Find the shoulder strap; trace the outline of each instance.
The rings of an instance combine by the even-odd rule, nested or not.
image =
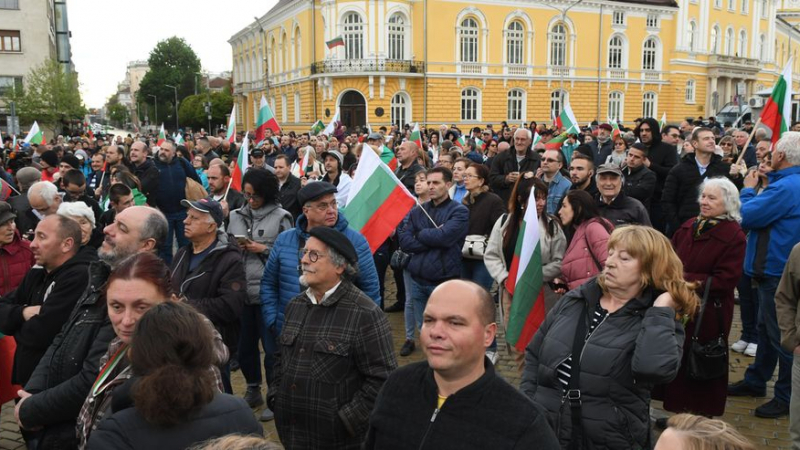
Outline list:
[[[704,292],[703,296],[701,300],[700,309],[696,320],[693,334],[692,339],[697,340],[703,317],[706,303],[708,298],[713,277],[709,276],[706,281],[705,286]],[[718,314],[720,322],[720,330],[722,330],[722,320],[720,315]]]
[[[572,439],[569,446],[570,450],[574,450],[581,449],[583,440],[582,413],[581,406],[582,404],[580,386],[580,375],[581,355],[586,339],[586,326],[588,302],[584,301],[580,316],[576,327],[572,350],[572,363],[567,391],[565,397],[569,402],[571,415],[572,429]]]
[[[599,261],[596,257],[593,252],[587,236],[588,235],[584,234],[584,238],[586,242],[587,246],[587,250],[589,251],[591,257],[598,269],[598,270],[602,272],[603,268]]]

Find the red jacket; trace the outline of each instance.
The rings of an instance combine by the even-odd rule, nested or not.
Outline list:
[[[597,267],[594,257],[603,267],[607,257],[607,244],[610,234],[604,226],[598,221],[603,220],[609,228],[614,227],[604,219],[598,218],[589,220],[578,226],[573,235],[562,261],[562,274],[561,279],[567,283],[569,290],[575,289],[599,273],[601,269]],[[589,245],[592,249],[590,254]]]
[[[22,238],[18,229],[15,233],[14,239],[10,244],[0,247],[0,296],[3,296],[12,291],[18,286],[31,267],[35,264],[33,254],[29,247],[30,242]]]

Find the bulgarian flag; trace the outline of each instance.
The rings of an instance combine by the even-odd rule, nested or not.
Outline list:
[[[236,112],[236,105],[234,104],[231,112],[229,122],[227,128],[226,140],[231,143],[235,143],[235,134]]]
[[[165,142],[166,138],[164,127],[163,123],[162,123],[158,136],[156,144],[156,146],[160,147]]]
[[[304,151],[304,156],[300,164],[299,171],[299,173],[300,177],[304,177],[306,173],[305,170],[308,166],[309,162],[309,155],[307,151]],[[365,152],[368,153],[370,152]]]
[[[534,131],[532,146],[534,146],[540,142],[542,138],[540,137],[542,136],[537,133],[539,132]]]
[[[479,138],[475,138],[476,148],[479,150],[484,150],[485,148],[485,141]]]
[[[549,140],[545,145],[546,149],[549,150],[553,149],[555,150],[559,150],[567,139],[570,133],[577,133],[577,129],[574,124],[573,126],[569,128],[562,133],[555,137]]]
[[[410,136],[410,141],[414,142],[419,148],[422,148],[422,142],[420,130],[417,122],[415,124]]]
[[[237,160],[234,165],[232,172],[231,185],[232,188],[240,192],[242,191],[242,182],[243,176],[249,165],[249,143],[248,134],[245,134],[238,156]]]
[[[617,137],[620,135],[620,131],[618,123],[616,120],[608,119],[608,121],[612,128],[612,139]]]
[[[374,253],[392,233],[417,202],[415,198],[405,187],[375,152],[365,150],[362,154],[356,174],[351,186],[346,206],[344,211],[349,222],[350,227],[364,236],[370,245],[370,249]]]
[[[42,144],[44,138],[43,133],[40,129],[36,120],[34,122],[25,138],[23,142],[30,144],[38,144],[36,145]]]
[[[182,134],[181,133],[177,133],[174,138],[174,140],[176,145],[180,145],[185,143],[185,141]]]
[[[564,105],[561,111],[557,120],[558,125],[557,129],[563,128],[567,132],[573,128],[578,131],[579,126],[578,122],[576,118],[569,102],[568,97],[565,96],[563,102]]]
[[[467,145],[467,141],[464,135],[460,135],[454,143],[457,147],[464,149]]]
[[[11,187],[4,179],[0,178],[0,201],[7,201],[7,200],[12,194],[12,189]]]
[[[257,126],[255,140],[257,142],[262,142],[265,138],[266,129],[270,129],[275,133],[280,132],[280,128],[275,118],[273,113],[269,107],[264,96],[262,94],[260,105],[260,107],[257,119]]]
[[[381,161],[389,167],[393,172],[397,169],[398,163],[394,153],[390,148],[383,144],[382,151],[380,157]]]
[[[544,285],[543,281],[542,264],[538,219],[535,208],[531,207],[526,209],[519,231],[514,254],[505,284],[506,288],[512,296],[511,308],[508,314],[508,323],[506,331],[506,340],[522,353],[542,323],[545,317]],[[527,205],[535,204],[535,189],[531,189]]]
[[[326,41],[326,46],[330,49],[332,49],[339,46],[344,46],[345,44],[344,40],[342,36],[338,36],[329,41]]]
[[[793,57],[789,59],[785,66],[782,74],[778,79],[762,111],[760,119],[762,124],[770,128],[772,132],[771,141],[773,145],[778,141],[783,133],[789,130],[790,126],[791,116],[792,82],[792,69]]]
[[[658,131],[663,131],[664,127],[667,125],[667,118],[666,113],[665,111],[662,115],[660,122],[659,120],[659,124],[660,130]]]

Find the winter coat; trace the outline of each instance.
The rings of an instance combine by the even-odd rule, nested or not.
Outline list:
[[[21,422],[27,427],[44,426],[39,438],[42,448],[50,448],[49,443],[59,443],[68,447],[77,446],[76,420],[85,399],[98,375],[100,358],[104,355],[115,334],[107,314],[107,307],[104,293],[110,269],[104,262],[94,261],[88,268],[90,282],[73,309],[67,321],[46,351],[24,388],[32,395],[22,405],[19,412]]]
[[[656,176],[656,185],[653,194],[653,204],[661,201],[663,188],[670,170],[679,163],[678,152],[677,148],[662,141],[662,135],[658,132],[653,132],[651,141],[648,147],[648,159],[650,162],[649,170],[655,172]],[[654,118],[645,118],[642,123],[648,124],[651,130],[659,130],[660,126]],[[635,132],[638,139],[638,127]]]
[[[639,201],[626,195],[624,192],[620,192],[610,203],[606,203],[601,195],[597,202],[601,215],[616,227],[631,224],[651,226],[651,222],[647,211],[643,204]]]
[[[263,436],[263,428],[253,415],[252,411],[243,399],[227,394],[217,393],[211,402],[192,414],[183,422],[175,426],[164,428],[149,423],[135,407],[128,408],[118,412],[103,420],[92,434],[88,444],[88,449],[128,449],[132,450],[169,449],[185,449],[204,441],[231,434],[254,435]]]
[[[271,250],[279,234],[291,228],[292,224],[291,215],[277,204],[268,204],[256,210],[252,209],[249,204],[230,213],[230,222],[227,228],[228,233],[235,236],[244,236],[251,240],[267,247],[263,253],[257,254],[244,250],[242,252],[246,274],[248,295],[245,304],[250,305],[260,305],[260,286],[265,264]]]
[[[781,333],[781,345],[786,351],[793,352],[800,343],[800,325],[800,317],[798,305],[800,301],[800,244],[794,246],[787,261],[784,272],[777,289],[775,296],[775,300],[778,323]]]
[[[580,388],[582,403],[582,425],[586,444],[583,449],[607,449],[612,450],[648,448],[650,429],[649,409],[651,388],[656,384],[668,382],[676,376],[681,359],[684,331],[672,308],[651,306],[659,293],[647,288],[640,296],[631,300],[618,310],[607,315],[585,343],[580,359]],[[532,400],[546,409],[550,421],[563,448],[567,446],[572,437],[571,407],[564,400],[564,389],[558,378],[557,367],[571,355],[578,320],[584,320],[588,331],[597,303],[603,294],[595,278],[578,288],[567,293],[547,315],[544,322],[525,351],[525,367],[519,389]]]
[[[436,408],[438,389],[432,370],[426,361],[410,364],[396,370],[385,383],[379,395],[370,419],[370,425],[364,450],[405,450],[409,449],[446,450],[478,449],[511,450],[535,449],[552,450],[561,449],[542,408],[534,404],[495,372],[494,365],[485,359],[485,372],[480,378],[449,396],[440,409]]]
[[[587,221],[578,226],[574,233],[565,253],[562,261],[560,278],[567,283],[569,290],[574,289],[599,273],[604,265],[607,257],[607,243],[611,233],[599,222],[606,219],[596,218]],[[614,227],[609,224],[608,228]],[[600,268],[596,263],[599,262]]]
[[[487,191],[479,193],[475,198],[471,194],[467,194],[462,201],[469,211],[469,221],[467,235],[482,235],[488,237],[494,224],[505,211],[505,207],[500,197],[493,193],[489,192]]]
[[[8,202],[17,214],[15,221],[16,227],[22,235],[35,229],[39,221],[38,217],[34,215],[26,193],[21,194],[8,199]]]
[[[192,243],[179,249],[174,258],[171,268],[173,290],[178,296],[185,295],[190,304],[209,319],[222,336],[224,344],[232,351],[237,348],[239,336],[239,322],[242,310],[247,298],[247,282],[241,253],[235,240],[231,240],[227,234],[218,231],[215,247],[192,272],[188,271],[193,250]]]
[[[303,176],[308,176],[307,174],[311,172],[318,172],[320,178],[325,175],[326,171],[325,171],[323,163],[319,161],[315,161],[310,165],[312,168],[312,170],[307,170]],[[300,170],[301,171],[300,165],[302,164],[302,158],[292,163],[290,170],[290,174],[298,178],[301,178]]]
[[[682,225],[673,236],[672,242],[678,256],[684,264],[684,276],[687,281],[697,281],[702,283],[697,290],[698,297],[702,298],[708,277],[713,276],[708,299],[706,303],[698,339],[701,344],[710,341],[722,334],[727,342],[733,318],[734,306],[734,292],[742,272],[745,249],[745,235],[738,223],[734,221],[723,221],[697,238],[693,237],[693,218]],[[683,346],[684,357],[677,377],[670,383],[654,390],[654,396],[664,400],[664,408],[675,413],[684,412],[708,416],[720,416],[724,414],[727,395],[728,373],[716,380],[700,381],[690,379],[686,373],[687,361],[693,333],[695,332],[695,322],[691,321],[685,325],[686,334]],[[722,329],[720,329],[718,315],[722,314]],[[715,307],[715,302],[720,302],[721,308]]]
[[[800,198],[797,194],[800,190],[800,166],[794,166],[768,173],[769,185],[757,195],[754,189],[746,188],[741,191],[740,198],[741,202],[742,228],[749,231],[744,268],[744,272],[749,276],[756,278],[765,276],[781,277],[789,254],[793,246],[800,241]]]
[[[634,169],[626,166],[623,170],[624,179],[623,192],[629,197],[640,201],[648,211],[653,197],[657,181],[656,173],[643,165],[638,168]]]
[[[154,163],[152,158],[146,158],[145,162],[139,165],[134,167],[133,174],[139,178],[142,189],[142,193],[146,196],[149,204],[154,205],[155,203],[155,196],[159,193],[160,187],[160,175],[159,170]],[[207,187],[207,179],[205,184]]]
[[[437,205],[430,201],[412,209],[401,226],[399,236],[401,249],[412,256],[406,269],[415,281],[424,285],[437,285],[447,280],[460,277],[461,271],[462,249],[468,229],[469,212],[465,206],[447,198]],[[432,223],[431,218],[437,225]],[[425,208],[426,213],[421,208]]]
[[[670,230],[677,230],[680,225],[686,221],[697,216],[700,210],[698,200],[700,184],[706,179],[720,177],[727,177],[730,170],[730,164],[723,163],[719,155],[713,154],[704,175],[700,175],[694,153],[689,153],[682,158],[680,163],[671,169],[665,183],[661,199],[664,219],[669,224]]]
[[[310,236],[307,231],[308,222],[304,215],[299,215],[295,228],[285,231],[279,235],[268,258],[261,281],[260,296],[264,321],[268,328],[275,327],[273,331],[276,336],[280,333],[284,320],[284,312],[289,302],[300,293],[298,268],[300,264],[299,249],[303,247]],[[378,276],[371,250],[364,236],[350,228],[344,215],[340,210],[337,221],[333,228],[343,233],[353,244],[358,255],[358,276],[353,283],[377,304],[381,304]]]
[[[592,140],[589,145],[592,150],[592,156],[595,167],[598,167],[606,162],[607,158],[610,156],[614,149],[613,139],[609,138],[605,143],[601,145],[598,140]]]
[[[190,178],[199,183],[201,182],[195,170],[187,160],[179,156],[175,156],[169,164],[165,163],[160,160],[155,160],[155,165],[159,172],[158,190],[154,191],[155,199],[149,198],[149,202],[154,202],[158,209],[165,214],[171,214],[186,210],[180,203],[185,198],[186,178]]]
[[[286,308],[285,323],[279,339],[279,349],[275,356],[275,378],[269,391],[268,404],[275,413],[275,422],[281,442],[287,450],[340,449],[360,449],[368,427],[368,420],[380,388],[397,365],[388,318],[373,301],[347,280],[343,280],[336,290],[318,305],[314,305],[304,292],[295,297]]]
[[[395,174],[397,177],[411,193],[414,193],[415,178],[417,173],[425,170],[422,166],[415,161],[409,167],[405,169],[399,164],[395,172]]]
[[[88,267],[92,259],[86,252],[79,252],[50,272],[39,266],[30,269],[16,290],[0,299],[0,333],[13,336],[17,344],[12,375],[12,383],[24,385],[27,381],[68,318],[77,301],[88,285],[89,279]],[[23,309],[30,306],[41,306],[40,313],[26,321],[23,316]]]
[[[30,242],[22,238],[19,230],[15,230],[12,242],[4,246],[0,247],[0,296],[4,296],[16,289],[35,262],[32,251],[30,249]]]
[[[497,155],[494,159],[490,168],[489,183],[491,189],[507,203],[513,187],[513,183],[508,183],[505,179],[506,175],[513,172],[535,172],[540,167],[541,161],[541,156],[535,151],[528,149],[525,158],[518,164],[516,157],[516,151],[513,144],[510,149]]]
[[[288,178],[282,186],[280,186],[280,201],[282,208],[291,213],[293,220],[297,220],[302,212],[302,206],[298,203],[297,194],[301,188],[301,182],[296,176],[289,174]]]
[[[547,217],[548,225],[555,233],[551,236],[547,231],[544,225],[540,219],[539,228],[540,244],[542,263],[543,281],[550,282],[561,274],[562,260],[567,247],[567,240],[561,227],[554,219]],[[508,266],[504,254],[503,244],[504,234],[510,223],[507,215],[503,215],[495,223],[489,238],[484,256],[484,262],[492,278],[499,284],[503,284],[508,276]]]

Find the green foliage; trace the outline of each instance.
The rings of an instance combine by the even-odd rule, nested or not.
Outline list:
[[[117,102],[108,105],[108,116],[110,120],[113,125],[119,128],[123,128],[127,120],[128,114],[127,108],[123,105]]]
[[[62,65],[55,60],[51,59],[32,69],[24,78],[24,89],[12,92],[6,99],[16,103],[21,123],[30,124],[35,120],[39,122],[41,126],[51,129],[54,133],[60,131],[61,122],[75,119],[80,120],[87,114],[80,95],[78,78],[76,73],[67,74],[63,72]]]
[[[208,120],[204,105],[208,100],[207,94],[199,94],[186,97],[181,103],[179,109],[179,121],[181,127],[191,127],[196,130],[203,128],[208,128]],[[212,105],[211,111],[212,115],[212,130],[222,125],[226,125],[227,120],[226,115],[230,113],[233,105],[233,98],[227,91],[211,93],[210,98]]]
[[[140,88],[137,101],[151,105],[150,112],[151,122],[156,125],[167,121],[172,115],[174,110],[175,92],[166,85],[177,86],[179,101],[186,98],[194,93],[196,73],[201,69],[200,60],[190,46],[182,38],[172,37],[158,43],[151,52],[148,60],[149,70],[140,83]],[[155,95],[158,100],[158,117],[155,117],[154,99],[150,95]]]

